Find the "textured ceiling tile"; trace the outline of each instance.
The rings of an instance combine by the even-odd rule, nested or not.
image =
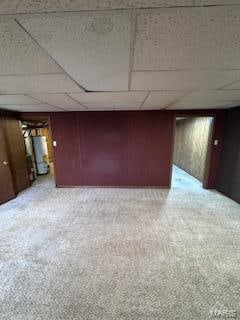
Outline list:
[[[67,72],[79,83],[87,90],[97,91],[128,90],[129,63],[130,49],[130,20],[130,14],[117,14],[107,15],[99,14],[87,16],[81,15],[58,17],[40,17],[25,19],[20,19],[20,22],[28,31],[41,45],[63,68]]]
[[[120,0],[100,0],[56,0],[41,1],[31,0],[0,0],[0,14],[32,13],[43,12],[53,12],[70,11],[93,10],[116,9],[141,8],[150,8],[172,6],[187,6],[192,5],[193,1],[191,0]]]
[[[147,95],[147,92],[94,92],[90,93],[84,93],[68,94],[72,97],[80,102],[85,103],[83,104],[90,103],[95,103],[114,102],[129,102],[127,103],[134,102],[143,102]]]
[[[240,90],[207,90],[205,91],[196,91],[192,92],[184,97],[183,101],[194,101],[192,100],[198,101],[202,100],[207,101],[214,101],[228,100],[232,100],[236,101],[239,100],[240,102]]]
[[[150,109],[155,108],[157,109],[161,107],[165,107],[170,104],[178,100],[184,95],[186,94],[186,92],[176,91],[177,92],[171,91],[166,91],[160,92],[154,91],[156,92],[151,92],[145,101],[143,105],[143,109]]]
[[[214,89],[218,89],[235,80],[240,79],[240,71],[166,71],[154,72],[149,71],[145,72],[133,72],[131,82],[131,90],[181,90]],[[240,82],[239,84],[239,90],[240,88]]]
[[[148,13],[140,13],[137,18],[137,22],[134,55],[134,70],[158,70],[191,69],[240,68],[240,43],[239,39],[240,21],[240,7],[236,6],[221,7],[189,8],[181,8],[163,9],[156,12]]]
[[[224,87],[224,91],[225,89],[229,90],[233,89],[234,90],[240,90],[240,81],[237,81],[228,86]]]
[[[88,103],[85,103],[85,106],[89,109],[97,108],[106,109],[116,109],[127,108],[131,109],[133,108],[138,109],[140,108],[142,103],[140,102],[121,102],[108,101],[104,102]]]
[[[31,38],[13,19],[0,21],[0,75],[14,74],[26,74],[49,73],[60,73],[61,69],[57,65]]]
[[[202,100],[202,101],[181,102],[181,101],[174,104],[167,109],[207,109],[225,108],[229,108],[238,105],[238,103],[234,101],[206,101]]]
[[[36,112],[53,111],[63,111],[62,109],[52,106],[45,104],[40,104],[36,105],[11,105],[1,106],[3,109],[15,111],[24,112]]]
[[[73,81],[63,74],[58,74],[54,75],[42,75],[20,76],[0,76],[0,93],[17,93],[22,94],[20,93],[26,94],[35,93],[54,92],[58,93],[71,91],[70,92],[76,91],[74,92],[81,91],[81,90]]]
[[[194,5],[198,6],[215,5],[229,5],[240,4],[240,0],[195,0],[194,3]]]
[[[8,105],[23,104],[40,104],[40,102],[30,97],[23,95],[0,95],[0,105],[4,105],[4,104]]]
[[[84,106],[72,99],[65,94],[34,94],[36,95],[31,95],[31,97],[35,98],[43,102],[60,107],[65,109],[74,108],[80,109],[84,109]]]

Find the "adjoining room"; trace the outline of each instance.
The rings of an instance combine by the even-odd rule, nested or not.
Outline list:
[[[214,121],[214,117],[200,116],[193,116],[176,116],[173,161],[172,187],[189,188],[201,188],[206,186],[209,173],[210,157],[212,150],[212,136]]]
[[[29,180],[30,184],[35,182],[41,183],[45,182],[53,183],[54,177],[53,150],[53,146],[52,135],[50,126],[50,122],[48,118],[36,119],[38,118],[32,118],[29,120],[22,120],[21,123],[22,130],[24,141],[25,151]]]

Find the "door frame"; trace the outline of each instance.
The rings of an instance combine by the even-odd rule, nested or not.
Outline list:
[[[169,183],[169,188],[171,188],[172,182],[172,170],[174,162],[175,139],[176,129],[176,118],[179,117],[191,118],[206,117],[212,118],[212,121],[209,135],[208,139],[208,143],[206,157],[205,163],[204,174],[202,184],[202,188],[205,189],[210,189],[208,188],[208,184],[210,173],[210,169],[212,156],[213,146],[213,141],[214,131],[216,124],[216,115],[209,113],[203,114],[205,113],[198,113],[200,114],[194,113],[190,113],[178,112],[173,115],[173,134],[171,162],[170,174]]]
[[[39,115],[37,114],[35,115],[31,113],[32,114],[28,115],[25,113],[20,117],[20,120],[21,122],[26,121],[35,121],[40,120],[38,121],[44,120],[42,121],[47,121],[49,126],[49,130],[51,135],[52,142],[53,141],[52,128],[51,122],[51,118],[50,115]],[[56,187],[56,178],[55,167],[56,169],[55,160],[55,156],[54,147],[53,150],[53,166],[54,170],[53,171],[53,176],[55,185]]]

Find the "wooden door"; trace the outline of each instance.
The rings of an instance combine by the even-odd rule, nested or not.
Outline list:
[[[4,116],[2,120],[2,128],[5,140],[5,143],[7,151],[9,163],[10,171],[11,171],[14,189],[16,194],[29,187],[29,180],[27,168],[26,157],[25,152],[24,141],[20,124],[19,120],[14,118]]]
[[[2,128],[0,122],[0,204],[1,204],[15,197],[15,195],[13,183],[10,169],[7,154],[6,147],[3,134]]]

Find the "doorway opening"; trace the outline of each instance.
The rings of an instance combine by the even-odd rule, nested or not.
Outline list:
[[[191,188],[196,189],[207,188],[207,185],[209,173],[210,159],[212,144],[211,142],[214,119],[214,117],[206,116],[175,116],[175,131],[172,174],[172,187],[183,188],[181,189]]]
[[[49,119],[27,119],[21,121],[23,138],[24,138],[25,151],[27,166],[29,181],[31,185],[33,184],[50,185],[48,184],[54,185],[54,174],[53,151],[52,136],[51,132],[50,123]]]

